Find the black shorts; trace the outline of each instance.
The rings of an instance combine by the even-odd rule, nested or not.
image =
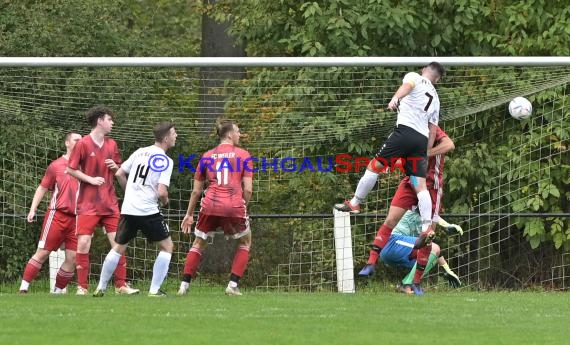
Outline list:
[[[393,131],[375,156],[384,165],[388,164],[391,169],[398,171],[398,167],[394,165],[398,158],[405,159],[405,163],[403,167],[407,176],[426,177],[428,159],[427,158],[427,146],[428,138],[411,128],[403,125],[398,125]]]
[[[161,213],[157,213],[152,215],[139,216],[133,215],[121,215],[119,222],[118,230],[116,235],[115,242],[122,245],[125,245],[136,237],[138,230],[141,230],[147,239],[154,242],[162,241],[170,236],[168,225],[165,222]]]

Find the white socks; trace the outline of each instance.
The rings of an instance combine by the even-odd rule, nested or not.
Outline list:
[[[172,254],[164,251],[160,251],[155,261],[153,268],[153,273],[149,293],[156,294],[160,288],[160,287],[167,275],[170,261]]]
[[[418,202],[418,206],[421,220],[422,220],[422,232],[428,229],[431,224],[432,220],[431,214],[432,212],[432,201],[429,193],[427,190],[423,190],[417,193]]]
[[[30,283],[24,280],[22,280],[21,285],[19,290],[22,291],[27,291],[29,288]]]
[[[97,289],[102,290],[106,290],[107,285],[113,274],[118,264],[121,254],[111,249],[107,255],[102,266],[100,280]]]
[[[367,169],[364,174],[359,181],[355,193],[354,197],[351,199],[350,203],[354,206],[356,206],[363,202],[367,196],[374,187],[377,181],[378,177],[378,173],[371,171]]]

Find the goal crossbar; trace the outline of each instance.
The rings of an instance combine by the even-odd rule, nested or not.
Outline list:
[[[533,66],[558,65],[570,65],[570,56],[514,57],[492,57],[485,57],[4,57],[0,58],[0,67],[299,67],[368,66],[420,66],[436,61],[449,66]]]

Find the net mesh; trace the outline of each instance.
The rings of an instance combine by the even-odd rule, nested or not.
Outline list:
[[[118,142],[124,160],[138,147],[152,144],[152,128],[158,121],[173,120],[179,134],[177,147],[168,154],[176,161],[170,189],[170,206],[165,211],[176,247],[170,270],[171,279],[178,279],[191,241],[178,231],[192,187],[193,174],[179,162],[192,154],[198,155],[217,144],[213,124],[218,117],[236,119],[247,136],[241,142],[254,156],[277,160],[277,165],[260,166],[254,180],[254,193],[249,213],[260,215],[252,219],[253,247],[245,284],[264,288],[316,290],[336,288],[332,205],[351,195],[365,166],[346,174],[334,171],[337,154],[371,158],[393,128],[396,115],[385,108],[404,75],[418,69],[412,66],[390,67],[210,68],[208,73],[198,68],[1,68],[0,72],[0,114],[3,154],[0,173],[2,226],[0,241],[4,265],[12,267],[2,275],[2,281],[16,281],[37,242],[38,224],[24,222],[36,188],[49,162],[63,153],[63,134],[74,129],[85,135],[90,131],[84,119],[85,110],[98,103],[111,107],[116,114],[112,137]],[[564,198],[566,191],[550,182],[568,171],[569,111],[567,97],[570,66],[527,67],[499,66],[481,67],[457,66],[450,68],[438,88],[441,101],[441,125],[458,147],[447,159],[444,211],[466,215],[449,221],[461,224],[467,233],[463,236],[438,236],[445,256],[467,285],[480,285],[502,270],[500,261],[519,256],[521,263],[520,272],[510,273],[522,286],[532,263],[522,267],[532,251],[521,233],[528,236],[533,247],[547,236],[537,228],[560,227],[549,239],[563,243],[567,235],[568,219],[560,216],[552,219],[516,217],[517,212],[543,212],[547,198]],[[368,216],[353,219],[353,244],[356,268],[365,263],[370,243],[387,210],[390,200],[401,177],[398,173],[383,176],[363,206]],[[227,278],[234,246],[217,237],[202,261],[200,281],[216,283]],[[129,279],[149,281],[157,248],[139,237],[129,248]],[[538,281],[566,287],[567,256],[543,246],[539,247],[551,260]],[[516,96],[528,96],[536,107],[530,121],[517,122],[507,114],[507,102]],[[96,236],[92,257],[93,283],[108,248],[103,236]],[[327,168],[332,158],[331,173],[299,169],[304,156],[316,167],[318,157]],[[479,175],[482,184],[468,186],[466,180]],[[508,150],[497,152],[489,148],[507,143]],[[389,268],[381,268],[387,277],[401,273]],[[325,214],[330,216],[306,218],[306,214]],[[285,217],[264,217],[268,214],[290,214]],[[499,282],[509,286],[507,273]]]

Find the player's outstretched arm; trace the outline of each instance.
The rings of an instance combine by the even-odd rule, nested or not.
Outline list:
[[[440,216],[437,224],[445,228],[448,234],[459,233],[459,235],[463,235],[463,230],[460,225],[454,224],[450,224],[442,218]]]
[[[27,218],[28,223],[29,222],[33,222],[37,212],[38,207],[45,194],[48,190],[48,189],[40,185],[39,185],[34,195]]]

